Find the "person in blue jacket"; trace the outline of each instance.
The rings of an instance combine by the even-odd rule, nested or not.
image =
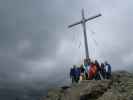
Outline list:
[[[73,82],[78,83],[79,82],[80,72],[80,68],[77,68],[75,64],[72,69],[71,67],[70,74],[70,78],[72,79],[72,83],[75,83]]]
[[[111,78],[112,68],[111,70],[111,66],[106,60],[105,64],[106,72],[106,78],[109,79]]]
[[[72,81],[73,84],[75,80],[74,73],[74,67],[70,69],[70,78]]]

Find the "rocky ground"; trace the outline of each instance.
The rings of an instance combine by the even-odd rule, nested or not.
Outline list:
[[[120,71],[118,72],[114,72],[111,80],[105,80],[97,81],[93,80],[87,81],[82,81],[81,83],[77,84],[75,84],[69,87],[70,86],[66,86],[56,89],[52,89],[48,91],[48,95],[40,98],[42,99],[40,100],[133,100],[133,74],[124,71]]]

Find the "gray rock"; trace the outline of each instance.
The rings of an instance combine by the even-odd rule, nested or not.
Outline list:
[[[80,82],[79,84],[73,85],[69,87],[70,86],[66,86],[64,87],[59,89],[55,89],[49,90],[47,97],[42,97],[41,100],[133,100],[133,75],[127,72],[123,71],[117,71],[119,72],[114,72],[111,80],[103,80],[99,81],[93,80],[88,81],[88,80]]]

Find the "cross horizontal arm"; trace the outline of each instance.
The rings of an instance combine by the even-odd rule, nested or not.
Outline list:
[[[93,16],[87,19],[85,19],[85,23],[86,22],[88,21],[96,18],[101,16],[103,15],[100,14]]]
[[[68,28],[70,28],[74,26],[82,23],[82,21],[78,22],[77,22],[68,26]]]

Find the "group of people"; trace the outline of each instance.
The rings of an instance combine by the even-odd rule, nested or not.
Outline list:
[[[92,62],[90,58],[88,58],[84,60],[84,64],[81,64],[80,67],[79,67],[75,65],[72,66],[74,67],[70,69],[70,77],[72,81],[72,83],[78,83],[79,81],[86,80],[95,80],[93,79],[97,80],[110,79],[111,77],[111,65],[106,61],[103,63],[99,64],[99,62],[97,60],[93,61]]]

